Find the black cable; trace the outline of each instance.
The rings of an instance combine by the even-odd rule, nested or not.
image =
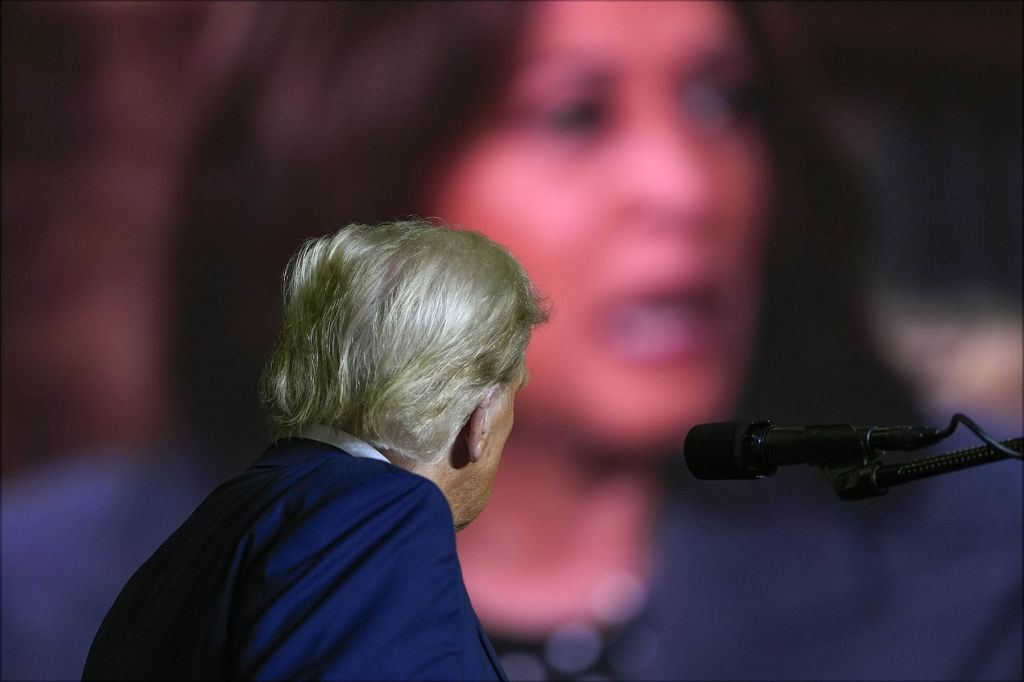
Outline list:
[[[1024,460],[1024,455],[999,442],[992,437],[971,419],[962,413],[955,413],[951,419],[949,426],[945,429],[936,434],[938,439],[945,439],[953,433],[958,423],[962,423],[983,441],[987,445],[991,448],[1010,457],[1017,459]]]

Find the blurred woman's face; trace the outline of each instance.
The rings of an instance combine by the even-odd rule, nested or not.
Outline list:
[[[748,111],[754,66],[734,15],[719,3],[535,3],[517,69],[498,110],[435,177],[427,207],[429,214],[484,233],[511,249],[553,304],[552,322],[536,332],[527,355],[533,380],[519,397],[520,430],[561,436],[590,447],[636,454],[680,443],[682,431],[691,424],[727,417],[733,407],[745,372],[754,336],[769,182],[767,151],[760,130]]]

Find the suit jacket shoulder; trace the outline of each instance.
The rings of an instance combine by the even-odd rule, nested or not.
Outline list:
[[[114,668],[131,672],[125,676],[268,678],[455,679],[497,677],[501,668],[481,644],[479,626],[465,593],[455,547],[451,512],[440,490],[431,481],[379,461],[356,458],[311,441],[292,441],[271,449],[244,474],[219,487],[131,580],[101,628],[85,672],[101,670],[100,662],[114,660]]]

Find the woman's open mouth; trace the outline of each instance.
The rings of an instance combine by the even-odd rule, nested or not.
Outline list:
[[[616,355],[630,362],[656,363],[676,361],[695,357],[709,351],[718,337],[720,310],[717,293],[709,286],[657,290],[624,297],[605,308],[600,316],[600,334],[605,344]]]

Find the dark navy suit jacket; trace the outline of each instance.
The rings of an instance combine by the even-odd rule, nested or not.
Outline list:
[[[273,446],[246,472],[218,487],[130,579],[104,620],[90,650],[84,673],[85,679],[505,679],[499,662],[471,607],[457,558],[451,511],[442,493],[432,482],[381,461],[356,457],[319,442],[292,438]]]

